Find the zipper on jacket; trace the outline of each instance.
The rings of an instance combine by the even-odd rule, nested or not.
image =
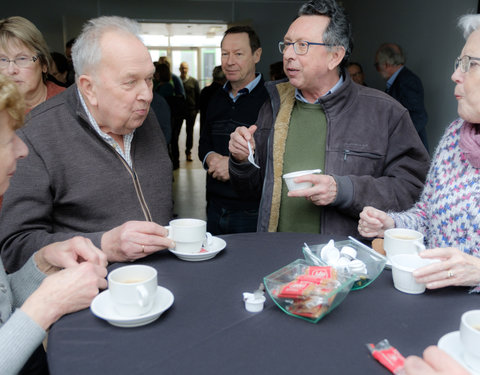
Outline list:
[[[118,154],[114,148],[110,146],[113,150],[115,154],[121,161],[131,176],[141,208],[146,220],[152,222],[153,220],[147,204],[144,197],[140,182],[139,183],[138,177],[134,169],[128,165],[128,164],[121,155]]]
[[[368,152],[362,152],[349,150],[345,149],[347,150],[344,150],[344,161],[346,160],[348,155],[356,156],[365,157],[373,159],[378,159],[382,158],[382,155],[374,153]]]
[[[140,205],[146,221],[154,222],[153,220],[147,204],[144,197],[142,189],[134,168],[130,167],[123,157],[109,144],[103,139],[100,136],[93,128],[90,123],[87,116],[83,112],[79,111],[78,114],[86,123],[88,125],[87,128],[93,135],[95,137],[108,146],[117,158],[121,159],[120,160],[131,176]],[[133,165],[133,159],[132,162]]]

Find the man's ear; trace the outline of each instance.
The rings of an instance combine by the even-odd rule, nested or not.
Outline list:
[[[78,87],[84,98],[84,99],[88,101],[91,106],[97,106],[98,103],[96,91],[96,87],[93,80],[92,76],[88,75],[82,75],[78,78],[77,83]]]
[[[328,64],[328,68],[331,70],[336,70],[339,65],[343,59],[345,55],[345,51],[344,47],[340,46],[336,46],[330,53],[331,58]]]
[[[262,48],[258,48],[253,54],[255,63],[256,65],[260,60],[262,52]]]

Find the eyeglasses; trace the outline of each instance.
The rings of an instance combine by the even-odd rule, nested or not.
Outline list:
[[[480,61],[480,58],[468,56],[469,55],[465,55],[462,57],[457,57],[455,61],[455,66],[454,64],[455,71],[460,67],[461,72],[463,73],[467,73],[470,69],[473,60],[478,61]],[[475,65],[477,65],[476,62]]]
[[[38,56],[33,56],[29,58],[27,57],[22,56],[11,60],[7,58],[4,57],[0,57],[0,69],[4,69],[8,68],[11,62],[12,62],[20,68],[24,68],[28,67],[31,63],[32,62],[34,62],[38,60]]]
[[[279,42],[278,45],[280,53],[284,54],[285,51],[288,46],[293,45],[294,50],[297,55],[303,55],[307,53],[310,45],[330,46],[334,46],[333,45],[324,43],[317,43],[305,41],[297,41],[295,42]]]

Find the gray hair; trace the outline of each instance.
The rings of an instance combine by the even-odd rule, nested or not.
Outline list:
[[[392,43],[384,43],[378,48],[376,56],[377,62],[380,64],[385,64],[397,66],[400,65],[405,65],[406,59],[402,49],[399,45]]]
[[[140,25],[135,21],[127,18],[115,16],[103,16],[88,21],[83,27],[82,32],[76,40],[72,48],[72,59],[77,79],[81,75],[88,72],[93,73],[95,68],[99,63],[101,59],[101,40],[104,34],[110,31],[117,31],[134,36],[143,42],[140,36]]]
[[[470,34],[480,28],[480,15],[478,14],[468,14],[470,15],[465,15],[460,18],[458,24],[458,26],[462,29],[464,37],[466,40],[470,35]]]
[[[345,11],[335,0],[312,0],[302,5],[298,12],[298,16],[315,15],[319,15],[329,17],[330,21],[322,37],[324,43],[332,45],[334,47],[326,47],[331,51],[337,46],[342,46],[345,50],[345,55],[340,65],[340,69],[344,69],[352,52],[353,47],[352,32],[351,24]]]

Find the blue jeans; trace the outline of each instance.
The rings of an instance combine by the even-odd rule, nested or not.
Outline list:
[[[228,234],[233,233],[256,232],[258,215],[258,209],[230,209],[224,208],[217,202],[209,200],[207,206],[207,231],[214,235]]]

